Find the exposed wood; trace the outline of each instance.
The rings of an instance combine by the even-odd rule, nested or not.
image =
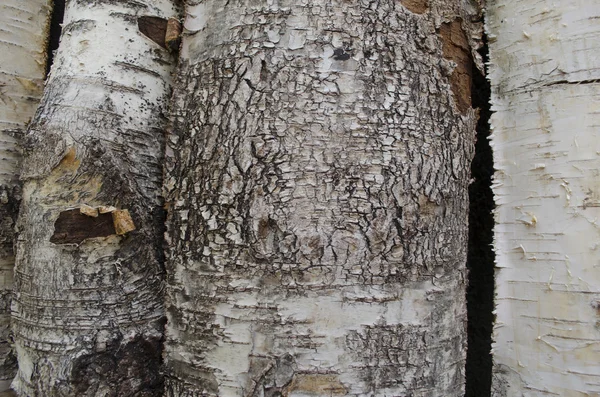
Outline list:
[[[443,23],[440,28],[440,33],[443,43],[443,49],[444,57],[449,60],[455,62],[456,66],[450,77],[450,82],[454,98],[457,106],[462,113],[471,107],[471,95],[472,73],[473,63],[471,59],[471,51],[468,39],[462,27],[461,19],[457,19],[449,23]]]
[[[138,30],[150,39],[164,48],[167,48],[165,41],[168,23],[167,19],[153,16],[143,16],[138,18]]]
[[[84,214],[78,209],[74,209],[61,212],[54,225],[54,233],[49,241],[55,244],[77,244],[89,238],[100,237],[105,237],[116,234],[111,214],[104,214],[94,217]]]

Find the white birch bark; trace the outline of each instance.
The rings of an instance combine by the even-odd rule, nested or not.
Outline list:
[[[49,31],[51,4],[50,0],[3,0],[0,5],[0,391],[7,390],[16,372],[16,361],[10,345],[10,297],[12,293],[14,262],[14,225],[17,217],[20,193],[18,181],[18,170],[20,155],[18,142],[34,113],[42,93],[47,54],[46,49]]]
[[[19,218],[12,322],[20,369],[12,386],[20,396],[162,396],[162,379],[160,375],[160,344],[164,321],[161,287],[163,271],[160,244],[163,218],[160,194],[166,105],[174,56],[138,31],[138,20],[140,16],[171,17],[176,13],[171,0],[90,1],[70,0],[66,8],[61,41],[41,105],[27,134],[23,170],[23,199]]]
[[[496,206],[495,246],[496,256],[496,318],[493,349],[494,365],[493,396],[600,396],[600,363],[598,352],[600,345],[600,265],[598,253],[600,238],[600,187],[599,183],[600,147],[600,5],[596,0],[557,1],[543,0],[496,0],[490,2],[487,14],[487,29],[490,40],[490,79],[492,86],[492,144],[494,151],[496,173],[494,187]]]
[[[465,275],[469,166],[473,150],[475,112],[469,107],[470,55],[479,32],[472,22],[479,12],[466,2],[454,1],[229,0],[189,1],[173,109],[174,125],[168,140],[165,185],[170,209],[167,236],[167,328],[165,354],[166,396],[463,396],[465,340]]]

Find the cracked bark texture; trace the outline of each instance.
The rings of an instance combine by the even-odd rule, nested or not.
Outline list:
[[[600,147],[598,137],[600,98],[600,8],[597,1],[497,0],[489,3],[486,22],[490,46],[490,79],[492,90],[492,144],[494,152],[495,239],[496,263],[496,318],[493,337],[493,396],[567,396],[579,397],[600,395],[600,366],[598,362],[598,347],[600,343],[600,276],[598,260],[600,193],[598,174],[600,167]]]
[[[325,0],[301,1],[208,0],[187,2],[179,72],[173,98],[172,125],[167,142],[165,189],[169,211],[167,223],[167,320],[165,350],[166,396],[463,396],[466,331],[465,288],[469,167],[473,151],[476,111],[458,105],[467,90],[455,90],[452,75],[457,70],[459,83],[472,64],[480,33],[477,4],[460,1],[409,2],[412,11],[396,0],[359,1]]]
[[[23,171],[23,198],[17,227],[18,235],[12,322],[19,367],[13,386],[20,396],[162,396],[162,378],[159,372],[164,315],[161,289],[164,273],[160,243],[164,220],[161,197],[165,114],[174,57],[138,31],[137,17],[149,15],[167,18],[176,14],[174,4],[167,0],[123,1],[94,1],[72,0],[67,3],[60,46],[38,111],[25,137]],[[114,232],[110,228],[96,229],[103,222],[113,220]],[[86,225],[93,229],[82,238]],[[85,224],[87,216],[97,219]]]
[[[14,264],[14,226],[17,218],[20,196],[18,173],[20,154],[18,143],[35,111],[41,97],[46,61],[46,47],[50,20],[51,4],[50,0],[3,0],[0,6],[0,90],[0,273],[0,392],[8,389],[17,369],[15,356],[10,345],[10,302],[12,291]]]

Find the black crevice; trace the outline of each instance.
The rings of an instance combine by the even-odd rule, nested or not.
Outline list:
[[[591,84],[595,84],[600,83],[600,79],[589,79],[587,80],[571,81],[565,80],[561,80],[548,83],[544,84],[545,87],[557,85],[574,85]]]
[[[57,49],[59,45],[60,37],[62,28],[62,24],[64,16],[65,6],[65,0],[54,0],[49,32],[49,37],[47,49],[47,53],[46,72],[45,77],[47,78],[50,72],[51,68],[54,58],[54,53]]]
[[[473,181],[469,188],[470,209],[469,214],[469,236],[467,266],[469,273],[469,284],[467,290],[468,328],[468,345],[466,367],[466,397],[489,397],[491,393],[492,365],[491,348],[492,328],[493,324],[494,272],[495,255],[492,248],[494,219],[493,214],[494,204],[491,186],[494,171],[492,151],[489,141],[490,128],[489,124],[490,112],[490,85],[484,76],[474,71],[472,88],[472,106],[479,109],[480,113],[478,124],[474,158],[471,165],[471,170]],[[479,51],[487,65],[488,59],[487,42]]]

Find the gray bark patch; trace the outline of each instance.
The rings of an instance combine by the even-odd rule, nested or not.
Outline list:
[[[246,395],[249,397],[278,397],[283,395],[284,388],[291,382],[296,370],[295,360],[291,354],[286,354],[282,356],[274,358],[260,357],[253,358],[250,365],[249,373],[252,385],[249,391]]]
[[[74,361],[72,373],[73,384],[76,396],[104,396],[108,397],[127,396],[147,397],[154,396],[161,396],[163,392],[163,383],[162,378],[159,374],[159,367],[161,352],[160,341],[154,338],[146,339],[139,337],[125,344],[116,343],[103,352],[84,355]]]

